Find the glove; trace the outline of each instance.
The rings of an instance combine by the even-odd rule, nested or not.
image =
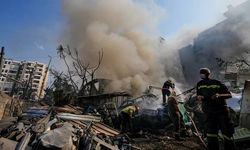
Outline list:
[[[219,98],[219,94],[217,93],[210,98],[213,100],[218,99]]]

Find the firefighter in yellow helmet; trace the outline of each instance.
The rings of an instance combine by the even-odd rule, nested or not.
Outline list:
[[[121,118],[122,130],[123,133],[127,132],[131,132],[132,130],[132,123],[131,121],[133,116],[137,114],[139,110],[139,107],[133,104],[130,105],[122,109],[120,114]]]
[[[181,113],[178,107],[178,102],[176,98],[176,92],[174,91],[173,90],[168,98],[168,110],[170,118],[173,123],[174,127],[174,135],[175,139],[180,141],[185,139],[181,138],[185,136],[186,136],[186,132],[185,125],[182,114]]]

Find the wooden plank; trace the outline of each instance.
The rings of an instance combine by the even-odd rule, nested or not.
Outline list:
[[[100,144],[110,149],[111,150],[118,150],[120,149],[116,146],[110,145],[112,144],[107,143],[96,137],[94,137],[94,141],[95,141]]]

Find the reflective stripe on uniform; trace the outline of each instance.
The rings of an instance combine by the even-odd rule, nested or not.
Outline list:
[[[230,136],[223,135],[224,139],[229,140],[234,140],[233,137],[228,137]]]
[[[208,89],[213,89],[220,88],[220,85],[202,85],[197,88],[199,89],[205,88]]]
[[[218,135],[217,134],[213,134],[207,133],[207,137],[219,138],[218,137]]]
[[[122,112],[130,114],[131,113],[135,112],[136,110],[135,106],[127,106],[129,107],[124,107],[126,108],[122,109]]]

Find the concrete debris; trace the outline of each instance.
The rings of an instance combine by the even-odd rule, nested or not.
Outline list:
[[[18,117],[11,117],[0,120],[0,149],[5,149],[12,150],[16,149],[20,150],[29,149],[41,150],[45,149],[48,150],[52,149],[67,150],[114,150],[165,149],[178,149],[182,150],[191,149],[204,149],[204,147],[192,131],[190,126],[191,137],[188,137],[182,142],[174,140],[172,133],[173,126],[168,116],[168,110],[166,106],[158,107],[152,107],[150,102],[158,100],[156,96],[148,95],[150,96],[145,95],[132,99],[130,98],[122,102],[109,101],[97,107],[95,105],[91,105],[86,109],[71,105],[58,106],[32,106],[28,105]],[[137,104],[140,108],[138,114],[132,117],[133,130],[125,134],[120,132],[121,128],[121,118],[119,114],[123,108],[131,104]],[[244,144],[249,140],[249,130],[246,128],[238,128],[235,136],[236,142],[241,143],[243,149],[249,146]],[[196,132],[198,136],[200,133]]]
[[[53,130],[51,130],[45,133],[40,137],[41,145],[46,148],[54,148],[58,149],[69,150],[73,149],[73,138],[72,140],[74,130],[73,125],[69,123],[65,122],[62,127],[57,128]]]
[[[1,137],[0,140],[0,149],[3,150],[10,150],[15,149],[18,143],[16,141],[10,140],[6,138]]]
[[[71,150],[80,149],[78,150],[93,149],[108,149],[115,150],[124,149],[122,150],[130,149],[133,147],[129,141],[128,137],[122,134],[117,130],[103,123],[102,124],[103,120],[101,116],[96,114],[86,113],[79,108],[71,105],[68,105],[60,107],[52,107],[44,106],[28,107],[20,116],[16,118],[12,117],[0,120],[0,132],[1,136],[0,143],[0,149],[5,149],[12,150],[16,149],[20,150],[31,149],[50,149]]]

